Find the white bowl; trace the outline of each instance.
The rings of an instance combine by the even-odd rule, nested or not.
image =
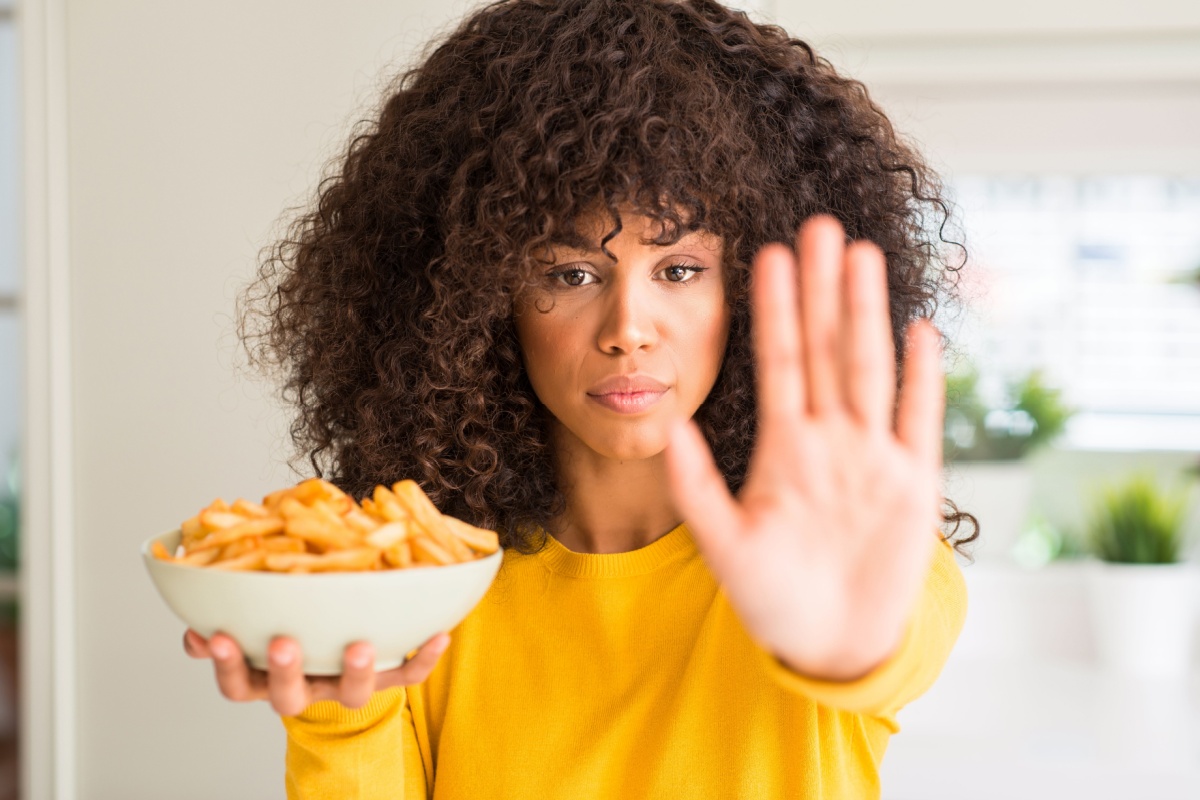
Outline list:
[[[151,546],[157,539],[173,554],[181,540],[179,529],[149,538],[142,546],[141,553],[154,584],[175,615],[206,639],[218,631],[233,637],[255,668],[266,669],[267,646],[275,636],[293,637],[301,646],[304,672],[311,675],[340,675],[345,646],[360,640],[370,640],[376,651],[376,671],[399,667],[409,654],[438,632],[452,630],[484,597],[502,562],[503,548],[476,560],[448,565],[372,571],[299,574],[225,570],[176,564],[152,556]]]

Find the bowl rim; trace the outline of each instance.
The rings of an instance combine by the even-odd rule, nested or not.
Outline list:
[[[179,527],[166,532],[153,535],[143,541],[140,551],[146,564],[153,563],[160,567],[196,572],[213,575],[253,575],[253,580],[321,581],[344,580],[349,576],[359,580],[381,580],[394,579],[396,575],[417,573],[426,574],[433,568],[440,570],[459,568],[471,568],[476,565],[502,559],[506,549],[500,546],[495,553],[467,561],[443,565],[430,565],[382,570],[347,570],[297,574],[257,570],[215,570],[200,566],[165,561],[154,556],[150,549],[154,542],[178,534],[181,538],[182,532]]]

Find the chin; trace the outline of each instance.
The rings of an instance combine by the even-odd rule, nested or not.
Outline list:
[[[586,437],[580,437],[585,444],[596,453],[607,458],[620,461],[630,461],[648,459],[659,455],[667,448],[667,433],[664,426],[652,423],[637,426],[634,430],[612,430],[612,426],[591,426]]]

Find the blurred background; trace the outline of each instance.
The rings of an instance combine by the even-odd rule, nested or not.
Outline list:
[[[963,564],[971,605],[963,634],[937,685],[902,712],[883,769],[884,798],[1200,797],[1200,656],[1197,652],[1200,404],[1200,3],[1173,0],[1102,4],[1073,0],[1014,0],[1003,5],[928,0],[826,3],[762,0],[738,5],[760,21],[777,22],[866,86],[899,131],[923,152],[945,181],[955,214],[943,235],[967,247],[958,302],[948,298],[936,317],[949,337],[945,494],[981,520],[982,534]],[[266,705],[226,703],[217,693],[209,665],[184,656],[181,625],[156,595],[137,553],[138,544],[220,497],[256,497],[300,478],[288,468],[287,419],[270,386],[246,369],[235,342],[233,302],[290,207],[307,202],[324,168],[392,76],[474,4],[417,0],[339,4],[308,0],[190,3],[0,0],[0,798],[283,798],[283,730]]]

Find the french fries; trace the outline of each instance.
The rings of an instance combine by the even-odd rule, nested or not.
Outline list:
[[[181,524],[181,544],[174,555],[156,540],[151,553],[161,560],[213,569],[297,573],[386,570],[452,564],[473,560],[498,551],[499,544],[497,532],[477,528],[463,521],[440,513],[414,480],[402,480],[389,487],[380,484],[361,504],[332,484],[320,478],[311,478],[292,487],[267,494],[260,505],[240,498],[230,504],[219,498]]]

